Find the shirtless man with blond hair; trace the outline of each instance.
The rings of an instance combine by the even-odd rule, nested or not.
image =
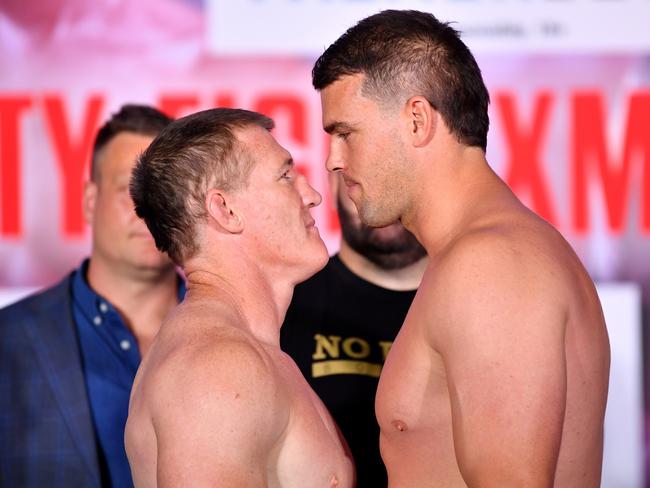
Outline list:
[[[125,438],[127,451],[136,487],[194,486],[243,487],[350,487],[353,483],[353,469],[333,421],[290,357],[279,349],[279,331],[295,285],[326,265],[328,255],[309,210],[320,203],[321,197],[294,168],[291,156],[269,134],[274,122],[261,114],[235,109],[212,109],[177,120],[164,130],[141,157],[130,184],[137,214],[145,220],[159,248],[167,253],[187,274],[187,298],[168,316],[137,374],[132,393]]]
[[[553,227],[525,207],[490,168],[485,158],[489,97],[476,62],[456,31],[431,15],[414,11],[385,11],[358,22],[325,51],[313,69],[313,85],[321,94],[324,129],[332,135],[326,168],[340,173],[364,223],[379,227],[400,220],[428,250],[429,263],[418,292],[384,365],[376,397],[376,411],[381,430],[380,445],[391,488],[458,487],[598,487],[601,474],[604,417],[609,371],[609,345],[603,316],[593,283],[569,245]]]

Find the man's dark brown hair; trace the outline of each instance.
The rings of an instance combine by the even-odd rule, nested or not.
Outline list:
[[[322,90],[342,77],[357,74],[365,74],[362,90],[363,95],[386,105],[401,104],[413,96],[423,96],[442,116],[447,126],[460,142],[470,146],[477,146],[485,150],[489,123],[488,113],[489,95],[474,57],[460,38],[459,33],[447,23],[440,22],[432,14],[411,10],[387,10],[364,19],[349,29],[322,54],[315,64],[312,73],[313,86],[318,90]]]
[[[93,148],[91,167],[91,181],[97,182],[100,176],[99,169],[99,162],[102,150],[114,137],[123,132],[127,132],[147,136],[155,137],[165,127],[173,120],[160,111],[150,106],[130,104],[125,104],[118,112],[113,114],[109,120],[100,128],[96,136]]]

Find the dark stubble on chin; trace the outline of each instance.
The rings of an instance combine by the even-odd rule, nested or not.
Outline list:
[[[363,224],[356,222],[351,213],[346,210],[339,195],[338,199],[338,212],[343,239],[354,250],[382,269],[391,270],[404,268],[416,262],[426,255],[426,250],[417,240],[414,235],[400,225],[396,232],[392,232],[388,235],[382,234],[381,229],[369,227]]]

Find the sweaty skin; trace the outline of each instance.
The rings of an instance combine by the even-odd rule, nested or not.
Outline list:
[[[609,375],[609,344],[602,311],[593,283],[569,245],[554,228],[526,208],[488,166],[483,149],[462,144],[426,99],[415,95],[399,106],[382,106],[362,94],[363,74],[343,76],[321,91],[324,129],[332,135],[326,168],[340,173],[363,221],[378,227],[399,219],[427,249],[429,264],[407,317],[389,353],[381,375],[376,400],[376,411],[381,430],[380,448],[388,473],[390,488],[463,487],[599,487],[603,446],[603,424]]]

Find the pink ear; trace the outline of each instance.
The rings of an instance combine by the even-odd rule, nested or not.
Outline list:
[[[416,96],[411,98],[407,101],[406,108],[406,115],[409,122],[409,132],[412,142],[415,147],[424,147],[429,143],[435,134],[437,127],[438,113],[429,103],[424,97]]]
[[[98,191],[96,183],[89,181],[85,183],[83,194],[83,212],[86,223],[90,225],[94,219],[94,215],[97,195],[97,191]]]
[[[211,220],[223,230],[230,233],[241,233],[243,229],[243,222],[235,208],[230,203],[230,197],[224,192],[212,188],[208,193],[206,197],[206,209]]]

